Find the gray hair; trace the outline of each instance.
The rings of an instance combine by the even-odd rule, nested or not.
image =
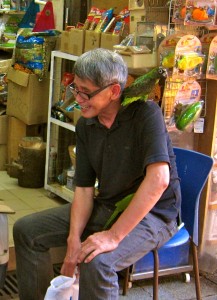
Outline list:
[[[114,82],[120,84],[122,90],[124,89],[127,79],[128,73],[128,69],[126,64],[122,58],[119,54],[109,50],[101,48],[96,48],[98,49],[91,50],[81,55],[77,60],[74,66],[74,72],[79,78],[83,79],[87,79],[89,80],[99,87],[102,87]]]

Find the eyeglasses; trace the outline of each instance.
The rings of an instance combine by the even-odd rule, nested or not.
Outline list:
[[[114,83],[111,83],[93,92],[88,94],[89,93],[80,92],[82,91],[77,90],[74,83],[71,83],[69,86],[70,90],[75,97],[77,97],[78,94],[82,99],[87,100],[89,100],[96,95],[108,87],[112,85],[114,85]]]

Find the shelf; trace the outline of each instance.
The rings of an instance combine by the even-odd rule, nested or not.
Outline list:
[[[71,123],[62,122],[62,121],[56,119],[51,117],[50,120],[50,122],[59,126],[75,132],[75,125]]]
[[[76,61],[78,58],[78,56],[77,56],[63,52],[59,51],[52,51],[52,58],[56,57],[69,60]]]
[[[57,100],[59,100],[59,96],[60,84],[63,70],[65,66],[65,62],[62,60],[76,61],[78,58],[78,56],[73,55],[59,51],[52,51],[51,56],[50,79],[49,102],[48,114],[47,131],[47,144],[46,155],[45,178],[45,189],[49,191],[51,194],[56,195],[60,197],[69,202],[72,202],[74,193],[70,190],[65,187],[67,186],[62,186],[56,182],[51,184],[48,179],[49,169],[49,163],[53,161],[50,158],[50,149],[52,145],[54,146],[57,151],[57,162],[58,174],[69,167],[71,167],[67,164],[72,164],[68,151],[69,145],[74,144],[75,140],[75,134],[71,133],[75,132],[75,125],[72,123],[63,122],[50,116],[53,104]],[[61,130],[61,128],[68,130],[69,131]]]
[[[0,9],[0,14],[16,15],[20,14],[18,15],[23,15],[27,12],[26,11],[12,10]]]
[[[62,186],[57,183],[52,183],[54,184],[45,184],[45,189],[48,190],[51,194],[51,198],[53,193],[55,195],[56,195],[60,197],[69,202],[72,202],[74,194],[74,192],[68,189],[64,186]]]

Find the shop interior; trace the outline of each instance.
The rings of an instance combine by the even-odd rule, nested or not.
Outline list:
[[[16,271],[16,264],[12,232],[14,222],[22,216],[51,207],[56,207],[73,200],[74,183],[73,179],[76,166],[76,150],[75,125],[81,114],[79,107],[69,90],[69,85],[73,80],[72,68],[75,61],[82,53],[95,48],[106,48],[121,54],[128,67],[129,73],[127,85],[129,86],[135,79],[157,67],[162,67],[167,70],[167,78],[156,81],[148,98],[158,103],[161,109],[174,146],[200,152],[213,158],[214,163],[201,196],[199,211],[199,237],[198,256],[200,273],[212,278],[217,287],[216,247],[217,241],[217,173],[216,169],[217,141],[217,104],[217,1],[196,1],[191,5],[185,0],[147,0],[137,1],[133,0],[109,1],[89,0],[15,1],[2,0],[0,12],[0,194],[0,227],[4,229],[6,236],[6,247],[8,251],[0,265],[0,299],[18,299],[16,292],[4,290],[4,280],[8,273]],[[53,264],[58,266],[64,258],[64,249],[52,249]],[[136,299],[144,294],[143,282],[136,281],[137,287],[142,288],[134,294],[130,288],[125,299]],[[35,44],[31,41],[31,37],[43,39],[43,44],[36,49]],[[152,283],[149,281],[147,296],[152,293]],[[23,41],[27,39],[30,46],[26,52]],[[212,287],[211,295],[217,295],[217,289]],[[179,286],[180,295],[183,287]],[[36,57],[39,53],[41,60]]]

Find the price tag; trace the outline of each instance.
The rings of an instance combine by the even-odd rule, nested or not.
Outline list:
[[[204,131],[204,118],[198,118],[194,123],[194,133],[203,133]]]

